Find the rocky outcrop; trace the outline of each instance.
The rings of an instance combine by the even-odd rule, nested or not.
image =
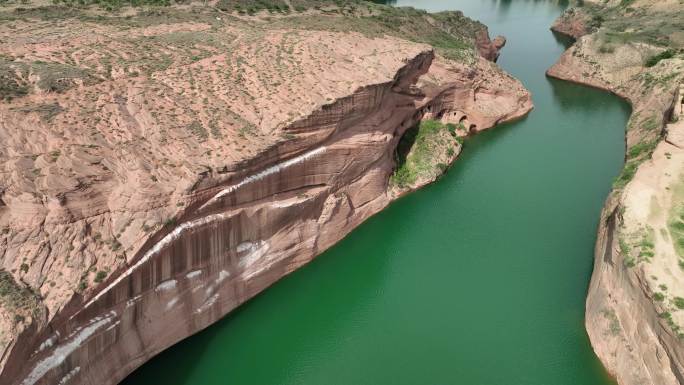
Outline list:
[[[559,33],[572,38],[577,39],[592,32],[593,27],[591,18],[586,13],[582,12],[576,8],[569,8],[562,13],[560,17],[557,18],[551,27],[552,31]]]
[[[480,55],[488,60],[496,62],[500,54],[500,50],[505,46],[506,42],[506,38],[503,36],[498,36],[493,40],[490,39],[488,32],[486,29],[480,31],[477,35],[476,40],[476,46]]]
[[[684,346],[682,342],[684,283],[682,255],[677,226],[682,199],[680,187],[684,170],[684,159],[681,155],[681,123],[670,123],[681,119],[681,88],[684,59],[662,54],[668,49],[654,42],[651,37],[666,31],[673,14],[681,15],[681,5],[673,2],[658,2],[638,0],[625,7],[623,2],[613,1],[608,3],[588,2],[585,7],[567,11],[554,25],[553,29],[578,39],[549,71],[547,75],[610,91],[628,100],[633,108],[626,132],[626,162],[602,211],[596,246],[594,267],[586,304],[586,326],[593,348],[605,366],[621,385],[653,384],[672,385],[684,383]],[[674,36],[665,36],[664,40],[677,47],[683,44]],[[623,33],[620,24],[637,26],[635,30]]]
[[[467,124],[473,133],[525,114],[532,106],[528,91],[490,62],[467,51],[460,62],[444,59],[429,46],[387,36],[370,38],[357,33],[282,29],[285,19],[265,26],[260,20],[222,22],[226,14],[194,13],[190,19],[135,19],[123,29],[112,23],[90,24],[87,35],[79,34],[76,19],[56,35],[54,23],[17,20],[5,33],[26,33],[2,49],[21,58],[6,64],[28,92],[0,106],[0,136],[8,146],[2,153],[4,193],[0,216],[2,263],[16,286],[32,288],[20,303],[28,318],[10,321],[16,336],[3,340],[1,382],[11,384],[112,384],[162,350],[208,326],[285,275],[313,259],[397,196],[390,188],[390,177],[395,168],[395,149],[405,131],[425,118]],[[59,92],[40,89],[40,79],[55,73],[27,64],[34,56],[46,61],[66,57],[75,64],[94,63],[88,74],[98,81],[83,83],[74,75]],[[120,55],[114,61],[108,55],[114,50]],[[111,63],[107,69],[96,63]]]
[[[681,139],[684,132],[684,124],[678,122],[669,125],[666,140],[660,142],[650,158],[639,167],[634,177],[621,194],[612,194],[602,213],[596,248],[594,269],[587,301],[587,328],[593,347],[610,372],[616,376],[620,384],[684,384],[684,352],[682,345],[684,318],[680,311],[682,290],[680,259],[676,250],[681,236],[673,225],[680,222],[684,176],[684,143]]]

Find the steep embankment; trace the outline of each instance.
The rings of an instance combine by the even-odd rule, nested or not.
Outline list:
[[[626,132],[626,163],[602,212],[595,253],[595,263],[586,306],[586,326],[594,349],[606,367],[622,385],[651,384],[684,384],[684,310],[684,261],[682,229],[682,184],[684,180],[684,159],[682,155],[682,114],[681,87],[684,77],[684,62],[681,49],[684,45],[684,8],[680,1],[633,1],[585,2],[585,6],[567,10],[552,27],[556,31],[578,39],[547,73],[552,76],[612,91],[631,102],[633,111]]]
[[[437,125],[439,140],[428,143],[445,156],[439,162],[452,162],[460,149],[460,136],[518,117],[532,109],[528,91],[477,52],[494,59],[503,40],[491,43],[483,26],[455,13],[432,15],[363,3],[362,14],[355,8],[282,16],[238,16],[219,9],[193,6],[138,11],[123,17],[62,8],[15,9],[2,13],[1,38],[0,140],[7,145],[0,150],[0,223],[2,383],[16,384],[114,384],[159,351],[204,328],[285,275],[311,260],[401,193],[434,180],[444,168],[432,159],[412,171],[415,178],[399,185],[391,176],[396,168],[395,151],[405,131],[428,117],[454,126]],[[421,151],[409,145],[404,154],[413,162]]]

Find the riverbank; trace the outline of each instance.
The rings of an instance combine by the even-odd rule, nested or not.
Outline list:
[[[594,349],[608,370],[624,385],[649,383],[658,384],[681,384],[684,380],[682,333],[684,284],[678,226],[682,200],[679,194],[684,162],[680,156],[681,85],[683,81],[684,61],[681,54],[684,38],[678,28],[684,10],[679,2],[632,1],[627,5],[613,1],[603,5],[587,1],[584,7],[569,9],[553,25],[555,31],[570,35],[578,40],[547,73],[551,76],[611,91],[629,101],[633,111],[626,130],[626,163],[602,212],[596,247],[594,269],[587,299],[586,326]]]

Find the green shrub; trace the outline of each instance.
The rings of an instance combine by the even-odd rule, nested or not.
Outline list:
[[[95,278],[94,277],[94,282],[99,283],[103,281],[106,277],[107,276],[107,272],[101,270],[97,272]]]
[[[680,204],[674,208],[670,215],[668,223],[668,227],[673,244],[675,250],[680,258],[684,258],[684,206]],[[684,261],[680,259],[679,266],[684,270]]]
[[[602,53],[612,53],[616,50],[615,49],[613,46],[609,45],[605,44],[607,45],[601,45],[603,46],[599,47],[599,52]]]
[[[450,133],[452,128],[436,120],[425,120],[407,130],[400,140],[396,152],[397,169],[390,179],[391,183],[402,188],[412,185],[420,176],[427,177],[433,177],[442,173],[447,169],[448,165],[434,162],[439,158],[439,154],[453,155],[455,151],[452,140],[445,141],[444,133]],[[454,132],[456,127],[452,125]]]
[[[615,180],[613,184],[614,188],[618,189],[623,187],[631,181],[635,174],[638,168],[639,162],[633,161],[628,161],[623,168],[619,176]]]
[[[40,297],[32,291],[29,287],[23,286],[17,283],[11,273],[10,273],[3,269],[0,269],[0,302],[9,309],[18,310],[26,310],[34,313],[38,310]]]
[[[684,309],[684,298],[680,297],[675,297],[673,300],[673,304],[679,309]]]
[[[590,23],[591,27],[596,28],[602,27],[601,26],[605,20],[603,16],[601,15],[594,15],[592,18]]]
[[[652,67],[658,64],[661,60],[668,59],[669,59],[675,56],[675,51],[670,49],[669,49],[651,57],[646,60],[645,65],[647,67]]]

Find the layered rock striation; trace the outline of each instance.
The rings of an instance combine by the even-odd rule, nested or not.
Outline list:
[[[586,1],[582,7],[568,9],[551,28],[578,39],[547,73],[551,76],[607,90],[627,99],[633,108],[626,132],[626,150],[625,166],[615,182],[601,215],[595,252],[595,262],[586,305],[586,326],[593,348],[610,373],[623,385],[652,384],[672,385],[684,383],[684,299],[684,255],[680,230],[683,200],[681,185],[684,180],[684,160],[681,155],[682,84],[684,80],[684,59],[680,53],[684,43],[681,27],[684,10],[680,2],[638,0],[629,2],[613,1],[605,2]]]
[[[167,347],[208,326],[285,275],[313,259],[400,194],[390,182],[396,167],[396,148],[405,131],[426,118],[467,127],[463,136],[521,116],[533,108],[529,94],[519,83],[477,53],[477,47],[497,45],[454,28],[448,35],[463,42],[463,48],[448,59],[428,45],[384,33],[365,34],[346,30],[362,19],[315,14],[297,17],[297,27],[288,26],[292,16],[279,16],[268,22],[261,16],[237,16],[209,8],[169,9],[119,18],[83,15],[65,22],[41,9],[9,12],[0,28],[1,35],[14,37],[0,42],[3,102],[0,106],[0,140],[7,144],[0,152],[0,232],[1,296],[0,377],[6,384],[112,384]],[[390,12],[385,7],[368,5],[369,12]],[[416,180],[408,190],[430,182],[433,178]],[[322,17],[332,31],[317,27]]]

